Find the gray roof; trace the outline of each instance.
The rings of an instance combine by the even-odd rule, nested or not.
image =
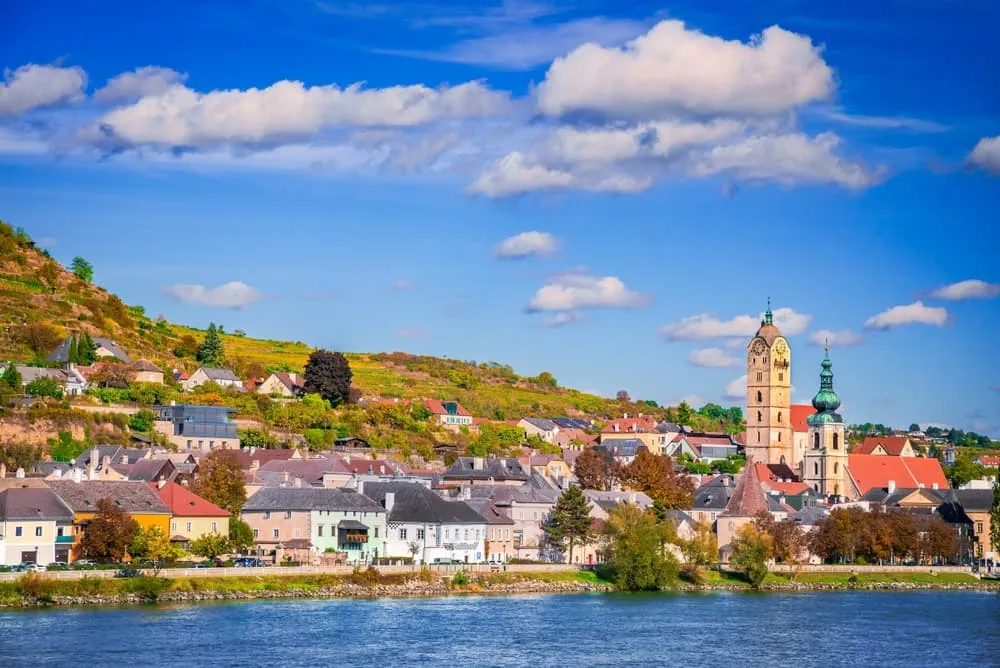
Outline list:
[[[660,433],[680,433],[682,430],[681,426],[675,423],[667,422],[661,422],[656,426],[656,431]]]
[[[315,511],[352,511],[385,512],[383,507],[367,496],[354,492],[331,488],[313,488],[309,487],[291,488],[264,487],[248,499],[242,511]]]
[[[102,466],[105,457],[110,457],[112,465],[126,463],[126,459],[129,464],[135,463],[141,460],[149,459],[151,453],[148,449],[132,448],[127,448],[116,445],[95,445],[84,451],[75,461],[77,465],[85,467],[89,465],[92,454],[95,449],[98,451],[98,460],[94,463],[98,466]]]
[[[569,429],[574,429],[589,430],[593,428],[593,424],[588,420],[580,418],[556,417],[550,419],[553,423],[562,428]]]
[[[470,499],[463,502],[470,507],[479,515],[486,520],[487,524],[496,525],[511,525],[515,524],[514,520],[501,513],[494,503],[489,499],[476,498],[478,499]]]
[[[126,363],[131,363],[131,360],[127,353],[115,342],[111,338],[97,336],[91,338],[97,347],[102,347],[113,353],[114,357]],[[68,337],[51,353],[47,359],[48,361],[65,363],[69,361],[69,349],[72,336]]]
[[[958,500],[966,511],[977,512],[988,512],[992,506],[993,498],[993,489],[959,489],[954,491]]]
[[[49,488],[10,488],[0,492],[0,518],[7,520],[53,520],[72,521],[74,517],[73,510],[69,507]]]
[[[717,510],[721,512],[725,510],[734,491],[735,485],[735,478],[730,474],[722,474],[696,490],[693,506],[693,510]]]
[[[60,369],[16,365],[17,370],[21,377],[23,384],[27,384],[35,380],[42,378],[52,378],[61,384],[65,384],[68,378],[66,372]]]
[[[608,452],[612,453],[617,457],[634,457],[640,448],[645,447],[645,444],[640,439],[621,439],[613,438],[594,447],[601,452]]]
[[[394,503],[388,517],[389,521],[404,522],[446,524],[453,523],[482,524],[487,521],[469,506],[462,502],[447,501],[420,484],[403,482],[364,482],[362,491],[384,507],[387,493],[394,493]]]
[[[468,479],[521,480],[526,481],[530,476],[516,458],[491,458],[459,457],[443,475],[444,479]]]
[[[549,419],[528,417],[522,419],[527,422],[544,431],[553,431],[558,428],[555,422]]]
[[[131,481],[87,481],[77,482],[62,480],[48,482],[49,487],[75,512],[94,512],[97,507],[97,502],[102,499],[110,499],[124,512],[132,514],[171,514],[170,510],[159,497],[145,482]]]
[[[224,381],[239,382],[240,380],[231,370],[222,368],[215,368],[201,367],[201,369],[210,380],[215,381]]]
[[[806,506],[799,511],[790,515],[789,519],[806,526],[814,526],[818,521],[827,517],[830,513],[825,508],[817,506]]]
[[[509,506],[513,503],[529,503],[552,504],[558,500],[561,491],[550,485],[541,475],[533,474],[529,480],[522,485],[516,486],[502,484],[492,485],[472,485],[469,490],[473,499],[490,500],[498,506]]]

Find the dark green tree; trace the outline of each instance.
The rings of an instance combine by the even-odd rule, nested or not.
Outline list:
[[[205,337],[196,354],[196,360],[205,366],[217,368],[223,366],[224,362],[224,348],[219,329],[214,322],[210,323]]]
[[[129,429],[135,432],[148,432],[152,430],[155,420],[155,416],[153,412],[147,409],[141,409],[129,417]]]
[[[994,483],[993,494],[993,499],[991,509],[991,514],[990,541],[993,547],[987,546],[984,552],[990,549],[995,553],[1000,549],[1000,478]]]
[[[70,341],[67,360],[69,364],[80,364],[77,339],[76,334],[70,336]]]
[[[573,550],[576,545],[585,546],[591,542],[593,538],[591,526],[593,520],[590,514],[590,503],[579,486],[573,485],[568,488],[561,494],[552,510],[548,521],[543,529],[550,544],[561,550],[568,545],[568,555],[569,563],[573,563]]]
[[[77,351],[78,363],[82,365],[90,365],[97,361],[97,347],[91,336],[88,332],[84,332],[79,339],[77,346]]]
[[[236,551],[245,552],[253,546],[253,530],[247,523],[240,520],[237,516],[234,515],[229,518],[229,530],[228,535],[231,548]]]
[[[0,377],[0,392],[1,394],[6,390],[12,394],[19,394],[22,390],[22,379],[21,375],[13,363],[8,365]]]
[[[330,402],[331,406],[337,406],[349,402],[352,374],[349,363],[342,353],[320,349],[311,354],[306,365],[304,375],[304,388],[307,393],[317,393],[323,398]]]
[[[93,282],[94,272],[93,266],[88,261],[78,255],[77,257],[73,258],[70,268],[74,275],[78,278],[88,283]]]
[[[909,425],[909,431],[911,432],[915,432],[920,431],[920,425],[916,423],[913,423]]]

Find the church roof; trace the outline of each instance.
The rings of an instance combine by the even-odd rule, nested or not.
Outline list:
[[[741,475],[737,477],[734,491],[726,507],[725,516],[752,517],[763,511],[768,511],[768,500],[761,487],[761,483],[757,468],[751,456],[748,458]]]

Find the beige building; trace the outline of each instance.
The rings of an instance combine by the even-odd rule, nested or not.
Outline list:
[[[782,464],[797,468],[798,463],[793,461],[793,438],[790,409],[791,377],[791,356],[788,342],[773,322],[772,312],[769,304],[760,327],[747,348],[747,427],[746,450],[748,457],[759,463]]]
[[[273,373],[257,386],[256,391],[260,395],[277,396],[291,398],[301,395],[304,391],[304,378],[298,374],[294,373]]]
[[[195,494],[183,486],[173,482],[159,481],[148,483],[150,487],[171,511],[170,536],[172,540],[179,542],[189,542],[208,534],[228,535],[230,513]]]
[[[132,365],[132,378],[134,382],[141,383],[163,384],[164,380],[164,373],[160,368],[148,360],[142,359]]]
[[[70,550],[74,540],[73,531],[74,512],[51,489],[34,487],[12,487],[0,491],[0,565],[12,565],[31,562],[45,565],[58,561],[68,563],[70,559]]]

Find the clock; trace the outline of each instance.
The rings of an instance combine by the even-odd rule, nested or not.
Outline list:
[[[787,344],[783,339],[779,339],[775,345],[775,351],[780,354],[783,354],[787,352],[788,348]]]
[[[758,338],[752,343],[751,348],[751,352],[755,354],[762,354],[765,350],[765,344],[763,340]]]

